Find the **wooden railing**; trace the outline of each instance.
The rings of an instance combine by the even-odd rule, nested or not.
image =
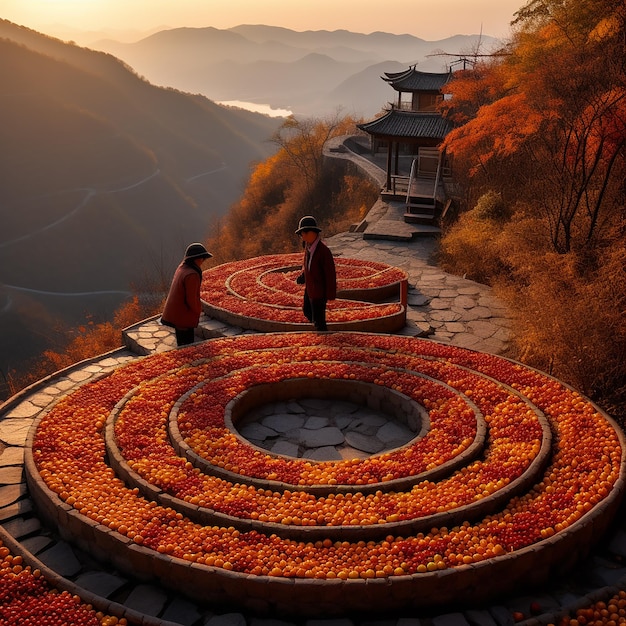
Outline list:
[[[387,108],[399,110],[404,111],[425,113],[426,114],[430,113],[440,115],[440,113],[434,108],[420,109],[415,107],[412,102],[403,102],[399,103],[395,102],[387,102]]]

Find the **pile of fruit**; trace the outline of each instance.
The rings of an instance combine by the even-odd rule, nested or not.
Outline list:
[[[0,542],[0,625],[13,626],[66,626],[70,624],[78,624],[82,626],[126,626],[128,620],[104,614],[96,610],[90,605],[83,602],[79,596],[73,595],[66,591],[59,591],[50,585],[39,570],[25,564],[21,556],[11,554],[10,550]]]
[[[359,333],[304,333],[246,334],[136,360],[64,397],[40,420],[31,448],[39,475],[53,494],[85,517],[154,552],[223,571],[281,579],[363,580],[373,578],[413,580],[418,593],[421,575],[443,570],[454,572],[472,564],[499,563],[544,542],[555,543],[612,510],[620,496],[624,441],[617,426],[584,397],[551,377],[501,357],[408,337]],[[252,446],[224,426],[224,408],[233,398],[254,384],[279,384],[293,378],[359,380],[404,394],[429,412],[429,431],[400,449],[362,460],[319,462],[276,456]],[[138,487],[126,484],[107,463],[107,425],[114,421],[115,442],[134,474],[180,501],[227,515],[231,524],[211,525],[196,522],[172,506],[164,506],[142,495]],[[173,419],[183,439],[212,466],[227,469],[239,478],[231,481],[201,471],[174,451],[171,435]],[[372,529],[369,540],[345,540],[340,531],[349,525]],[[293,528],[321,527],[327,535],[315,541],[294,537]],[[482,424],[486,428],[478,454],[465,456]],[[405,489],[393,488],[394,480],[410,475],[416,479]],[[374,485],[375,489],[343,493],[341,485]],[[323,496],[307,491],[307,487],[322,484],[330,490]]]
[[[286,254],[263,256],[219,265],[204,272],[201,293],[205,309],[210,316],[223,320],[226,314],[249,320],[263,320],[286,324],[307,324],[302,312],[303,286],[297,284],[296,278],[302,271],[302,254]],[[407,280],[406,273],[395,267],[381,263],[339,257],[335,259],[337,275],[338,298],[328,303],[327,320],[330,324],[351,323],[400,315],[405,311],[401,302],[381,302],[395,289],[396,301],[400,293],[399,284]]]

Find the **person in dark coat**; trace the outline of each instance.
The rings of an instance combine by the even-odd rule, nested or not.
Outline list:
[[[337,287],[335,263],[331,252],[321,239],[321,230],[317,225],[315,218],[311,216],[305,216],[300,219],[298,228],[295,232],[301,237],[305,251],[302,274],[297,278],[297,283],[305,285],[305,289],[302,309],[306,318],[314,324],[316,331],[327,331],[326,314],[327,302],[336,298]]]
[[[200,290],[202,279],[202,271],[201,267],[204,261],[212,256],[201,243],[192,243],[187,247],[183,261],[176,269],[164,307],[161,319],[162,324],[175,328],[177,345],[181,346],[193,343],[195,338],[195,329],[198,325],[202,310],[201,305]]]

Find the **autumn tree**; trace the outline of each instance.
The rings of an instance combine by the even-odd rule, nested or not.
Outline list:
[[[522,84],[531,101],[538,104],[546,103],[546,111],[539,127],[538,140],[530,152],[541,175],[536,177],[534,187],[550,228],[550,240],[555,251],[561,253],[594,245],[619,214],[623,203],[620,181],[623,177],[626,140],[626,84],[624,70],[624,4],[612,1],[559,3],[533,0],[519,15],[518,23],[530,26],[531,39],[527,33],[521,33],[518,48],[518,63],[526,79]]]
[[[444,142],[455,172],[468,190],[466,210],[443,237],[441,261],[446,268],[491,283],[511,309],[516,357],[567,380],[608,408],[626,424],[626,372],[622,364],[626,358],[626,184],[626,5],[620,0],[532,0],[518,11],[513,36],[503,54],[456,75],[449,87],[452,98],[444,102],[445,114],[458,125]]]
[[[449,115],[462,123],[446,140],[445,149],[468,172],[479,195],[498,183],[505,198],[523,197],[545,216],[551,247],[560,253],[592,245],[620,210],[622,201],[619,181],[624,169],[624,151],[626,144],[626,84],[624,78],[624,5],[606,0],[599,3],[584,0],[569,2],[533,0],[517,14],[519,31],[508,48],[509,55],[482,65],[451,83],[452,96]],[[460,111],[471,119],[464,124]]]
[[[254,256],[259,246],[268,246],[268,250],[272,249],[271,240],[273,235],[267,228],[267,217],[285,202],[289,191],[288,181],[290,177],[287,172],[288,165],[281,154],[277,153],[254,167],[241,199],[231,206],[227,214],[212,227],[212,234],[207,245],[214,255],[213,263],[218,264],[226,261]]]
[[[276,154],[255,166],[241,199],[231,207],[227,215],[214,226],[208,245],[214,255],[213,263],[218,263],[266,254],[292,252],[299,249],[299,242],[294,232],[300,216],[313,213],[327,236],[347,229],[351,223],[361,220],[378,195],[378,189],[366,179],[349,171],[347,163],[324,157],[324,151],[331,138],[355,132],[354,119],[336,114],[328,118],[286,119],[272,139],[278,148]]]
[[[334,115],[324,119],[312,118],[298,118],[292,115],[286,119],[273,136],[272,140],[288,158],[290,163],[295,167],[305,182],[306,187],[310,192],[321,177],[324,165],[324,149],[330,139],[354,131],[354,119],[347,117],[342,117],[338,110]]]

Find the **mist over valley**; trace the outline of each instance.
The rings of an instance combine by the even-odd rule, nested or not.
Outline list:
[[[425,71],[441,71],[454,56],[429,56],[439,50],[455,55],[495,43],[489,37],[459,36],[431,43],[409,35],[317,31],[299,32],[268,26],[240,26],[232,29],[182,28],[159,31],[132,43],[101,39],[84,48],[0,19],[0,111],[3,120],[0,177],[0,372],[19,371],[46,349],[60,349],[84,324],[111,319],[115,310],[135,292],[142,297],[161,296],[188,242],[206,239],[216,222],[242,194],[253,164],[265,159],[277,149],[270,139],[284,119],[245,110],[249,103],[302,116],[324,117],[340,110],[357,118],[374,117],[393,96],[381,75],[416,64]],[[240,107],[220,106],[217,101],[237,101]]]
[[[158,32],[131,43],[109,39],[93,41],[90,46],[110,53],[123,60],[153,83],[204,95],[215,101],[235,100],[268,105],[273,108],[290,110],[296,115],[323,116],[339,108],[351,116],[368,118],[378,113],[391,97],[389,87],[381,78],[382,73],[400,71],[415,63],[421,71],[445,72],[458,55],[470,55],[479,48],[484,52],[497,45],[497,39],[483,35],[458,35],[435,41],[427,41],[411,35],[398,35],[380,32],[361,34],[344,30],[299,32],[284,28],[262,25],[242,25],[230,29],[202,28],[177,28]]]

